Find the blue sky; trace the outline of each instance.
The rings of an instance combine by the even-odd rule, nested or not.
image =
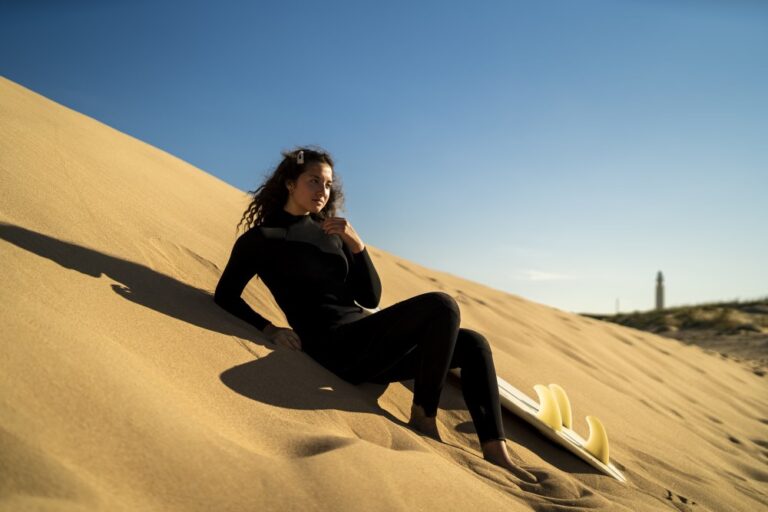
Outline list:
[[[768,296],[768,235],[768,2],[743,0],[581,0],[458,2],[422,2],[66,1],[0,1],[0,74],[57,101],[171,153],[243,190],[252,190],[279,160],[280,150],[299,144],[320,144],[334,154],[347,197],[346,215],[366,242],[426,266],[442,270],[566,310],[581,312],[614,312],[652,308],[656,271],[666,273],[668,305]]]

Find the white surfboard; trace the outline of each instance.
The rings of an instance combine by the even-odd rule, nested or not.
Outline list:
[[[533,426],[549,439],[566,449],[603,473],[626,484],[626,478],[616,466],[609,460],[609,445],[606,431],[599,419],[593,416],[587,416],[586,420],[589,428],[589,436],[586,440],[572,429],[572,412],[570,402],[563,388],[556,384],[533,386],[539,400],[537,402],[502,378],[497,377],[502,408],[503,407]],[[457,376],[459,370],[452,370]]]
[[[550,386],[536,385],[534,389],[539,399],[538,403],[503,379],[497,377],[502,405],[504,407],[533,426],[548,438],[566,449],[603,473],[625,483],[627,479],[609,459],[609,445],[606,431],[599,419],[593,416],[587,416],[586,420],[589,428],[589,436],[586,440],[572,429],[572,416],[570,404],[564,390],[556,384],[550,384]]]

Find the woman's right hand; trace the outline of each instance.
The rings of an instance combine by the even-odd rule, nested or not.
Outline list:
[[[301,351],[302,350],[300,337],[290,328],[282,328],[272,325],[268,325],[263,331],[265,335],[278,345],[284,346],[292,349]]]

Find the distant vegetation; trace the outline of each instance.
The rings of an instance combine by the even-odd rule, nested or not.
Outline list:
[[[681,330],[694,329],[714,330],[718,334],[737,334],[747,332],[764,333],[768,328],[768,297],[762,299],[745,302],[739,301],[703,304],[670,308],[659,311],[655,310],[643,312],[623,313],[615,315],[584,315],[594,318],[657,333],[673,332]]]
[[[744,362],[757,375],[764,375],[768,366],[768,297],[756,300],[723,302],[674,307],[662,310],[604,315],[586,314],[582,316],[607,321],[673,338],[688,344],[696,344],[710,351],[718,352],[721,356]]]

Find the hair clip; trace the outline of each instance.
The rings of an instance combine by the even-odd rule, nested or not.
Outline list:
[[[304,164],[304,152],[305,151],[301,150],[298,152],[297,159],[297,164],[302,165],[300,164]]]

